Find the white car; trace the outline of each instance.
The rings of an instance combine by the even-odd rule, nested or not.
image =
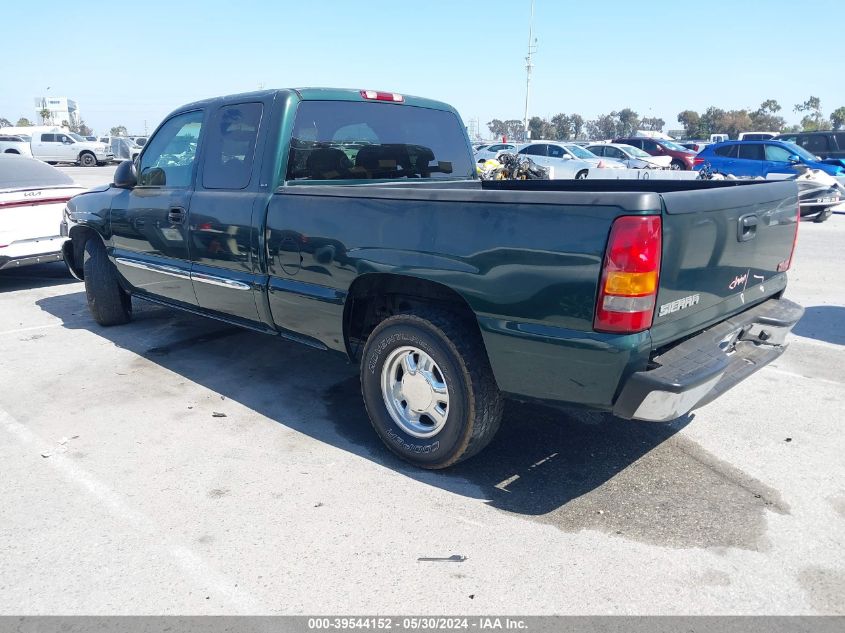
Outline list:
[[[625,169],[625,164],[598,157],[578,145],[547,141],[539,141],[519,146],[518,153],[529,156],[534,162],[544,167],[550,168],[550,178],[555,179],[579,179],[586,178],[590,169],[603,168],[614,168]]]
[[[482,163],[487,160],[492,159],[496,159],[500,153],[506,152],[509,153],[516,153],[518,146],[514,143],[494,143],[496,144],[489,145],[475,152],[474,156],[477,163]]]
[[[32,156],[29,139],[24,136],[3,134],[4,135],[0,135],[0,153],[15,154],[26,156]]]
[[[607,143],[599,143],[588,145],[586,149],[596,155],[623,162],[629,169],[668,169],[673,159],[669,156],[653,156],[641,149],[627,144]]]
[[[39,160],[18,155],[0,154],[0,247],[0,270],[41,263],[62,260],[62,246],[67,238],[60,235],[60,227],[66,202],[75,195],[85,191],[84,187],[77,186],[69,176]]]

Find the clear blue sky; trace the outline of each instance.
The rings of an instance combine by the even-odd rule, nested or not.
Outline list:
[[[3,64],[0,115],[15,122],[20,115],[35,120],[34,97],[46,94],[76,99],[84,120],[100,134],[121,123],[136,133],[151,130],[170,110],[192,100],[264,87],[319,86],[383,89],[445,100],[458,108],[466,123],[477,118],[485,132],[490,118],[522,118],[525,93],[524,58],[527,44],[530,0],[402,0],[220,1],[216,0],[74,1],[41,0],[35,3],[3,2],[3,34],[0,43]],[[676,114],[683,109],[703,110],[711,104],[726,109],[754,107],[769,97],[778,100],[788,121],[799,121],[791,107],[813,95],[820,97],[825,114],[845,104],[842,45],[824,25],[842,22],[845,0],[814,0],[808,3],[783,0],[662,0],[634,2],[619,0],[536,0],[535,31],[539,46],[534,61],[530,115],[579,112],[585,119],[628,106],[643,116],[658,116],[667,121],[667,129],[678,128]],[[50,25],[50,35],[37,24]]]

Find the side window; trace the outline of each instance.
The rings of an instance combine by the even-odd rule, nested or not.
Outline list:
[[[724,157],[737,158],[737,144],[731,144],[727,145],[720,146],[714,149],[714,153],[718,156]]]
[[[243,189],[249,185],[251,177],[259,125],[263,110],[262,103],[247,103],[221,107],[213,116],[208,129],[203,172],[203,186],[208,189]]]
[[[820,152],[827,152],[829,148],[828,140],[828,136],[824,134],[815,134],[804,137],[802,145],[809,152],[816,154]]]
[[[838,145],[838,147],[840,151],[845,150],[845,132],[841,133],[837,133],[834,135]]]
[[[620,159],[626,158],[622,151],[617,148],[611,147],[606,147],[603,155],[608,157]]]
[[[597,146],[591,146],[587,148],[590,152],[599,156],[611,155],[606,153],[606,149],[611,149]]]
[[[56,135],[54,134],[42,134],[41,137],[41,142],[55,142],[56,140]]]
[[[765,159],[768,161],[783,162],[787,162],[792,153],[787,149],[778,145],[766,144],[765,149]]]
[[[738,146],[739,148],[738,158],[748,160],[763,160],[763,146],[755,143],[756,144],[743,144]]]
[[[168,120],[150,140],[142,157],[139,172],[139,186],[161,186],[184,187],[190,186],[203,116],[203,111],[195,111],[178,115]]]
[[[556,158],[561,158],[565,155],[567,155],[567,153],[562,147],[554,145],[548,145],[548,156]]]
[[[648,152],[656,151],[661,148],[659,148],[657,143],[653,141],[649,140],[643,140],[642,143],[642,148]]]
[[[620,141],[620,142],[642,149],[643,145],[642,141],[641,141],[637,139],[633,139],[627,140],[624,139]]]
[[[498,151],[505,149],[506,146],[501,144],[496,144],[498,145],[493,145],[486,148],[487,151],[495,152]]]
[[[546,156],[546,144],[534,144],[523,149],[518,153],[523,154],[538,156]]]

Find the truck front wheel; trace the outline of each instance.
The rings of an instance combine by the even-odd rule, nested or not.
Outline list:
[[[105,247],[99,238],[91,238],[85,243],[83,265],[87,303],[90,312],[98,324],[105,326],[116,325],[127,323],[131,318],[132,311],[131,296],[120,287],[115,269],[108,258]]]
[[[490,442],[498,429],[502,414],[503,403],[477,330],[462,322],[460,317],[434,310],[413,314],[395,315],[381,322],[367,339],[361,367],[362,393],[370,419],[376,431],[390,450],[407,461],[427,469],[445,468],[476,454]]]
[[[89,152],[82,152],[79,157],[79,162],[81,166],[86,167],[93,167],[97,166],[97,160],[95,155]]]

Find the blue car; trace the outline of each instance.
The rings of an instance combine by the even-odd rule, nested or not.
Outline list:
[[[694,169],[699,170],[708,163],[713,172],[740,177],[765,177],[770,173],[795,175],[793,165],[805,165],[813,169],[821,170],[833,176],[845,176],[845,169],[837,165],[823,162],[817,157],[795,144],[782,141],[767,140],[763,141],[729,141],[707,146],[695,158]]]

